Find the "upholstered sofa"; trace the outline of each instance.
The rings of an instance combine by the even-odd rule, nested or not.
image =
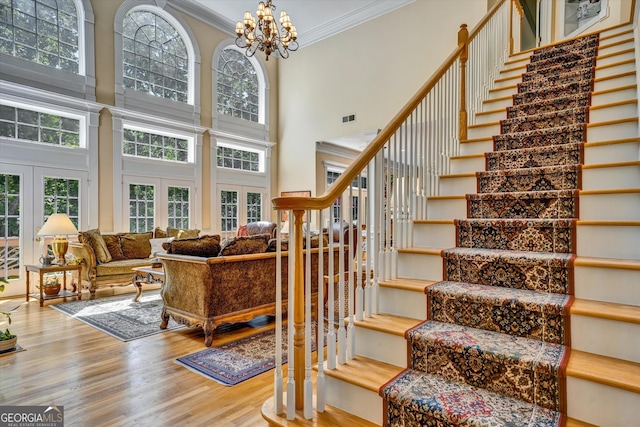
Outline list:
[[[112,233],[104,234],[97,229],[80,232],[78,236],[78,242],[70,242],[68,253],[84,264],[80,281],[90,292],[90,299],[94,299],[96,291],[99,287],[109,286],[128,285],[132,284],[133,268],[151,265],[154,254],[162,249],[160,245],[170,239],[198,237],[199,230],[182,230],[171,228],[164,230],[157,228],[155,230],[143,233]]]
[[[159,254],[158,258],[162,261],[165,275],[161,293],[164,304],[162,315],[161,329],[166,328],[170,318],[191,327],[200,327],[204,330],[206,347],[211,345],[215,328],[221,324],[248,321],[259,315],[274,315],[276,310],[276,254],[273,240],[268,233],[251,236],[241,236],[224,243],[219,256],[194,256],[195,251],[190,251],[191,255],[176,254],[176,248],[170,247],[167,254]],[[305,248],[303,254],[304,264],[306,269],[306,258],[310,252],[312,268],[311,280],[313,299],[317,292],[319,251],[317,243],[320,237],[316,236],[311,249]],[[288,251],[282,251],[282,301],[286,304],[288,284]],[[326,245],[327,239],[323,236],[323,276],[327,275],[330,255]],[[339,248],[335,245],[333,255],[334,266],[338,266]],[[241,249],[247,242],[253,242],[251,252]],[[344,251],[345,265],[348,269],[348,251]],[[180,243],[183,252],[187,245],[185,241],[171,244]],[[260,241],[259,248],[254,241]],[[226,247],[232,249],[225,253]]]

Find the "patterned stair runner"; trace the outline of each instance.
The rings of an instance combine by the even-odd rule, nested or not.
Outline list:
[[[408,368],[379,390],[385,405],[385,426],[507,425],[512,426],[563,426],[566,418],[565,368],[570,346],[569,308],[573,300],[573,261],[575,257],[575,232],[584,144],[599,36],[593,35],[535,51],[505,120],[501,120],[501,134],[494,137],[494,152],[486,153],[486,171],[477,173],[478,193],[467,195],[468,219],[456,219],[456,247],[442,251],[445,280],[426,288],[428,320],[406,332],[410,352]]]

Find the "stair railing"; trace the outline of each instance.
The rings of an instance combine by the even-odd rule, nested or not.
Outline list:
[[[399,250],[412,246],[412,225],[414,220],[427,218],[428,198],[439,194],[439,176],[449,174],[449,160],[460,153],[460,141],[467,139],[468,107],[472,117],[478,112],[490,89],[487,83],[495,79],[511,48],[510,25],[515,0],[502,0],[497,2],[470,34],[464,24],[459,29],[457,47],[432,76],[326,191],[318,197],[278,197],[271,200],[277,212],[276,329],[276,355],[274,381],[273,411],[279,415],[285,413],[284,392],[286,388],[286,419],[296,419],[296,410],[302,410],[305,419],[313,417],[313,395],[316,395],[315,411],[324,412],[328,385],[325,381],[325,369],[332,370],[356,356],[355,322],[377,314],[379,305],[379,283],[396,277]],[[288,255],[288,301],[287,314],[288,372],[285,388],[282,370],[282,257]],[[314,339],[316,348],[323,349],[326,341],[326,364],[323,351],[317,351],[316,393],[313,392],[312,353]],[[283,237],[281,216],[284,211],[289,219],[288,252],[282,250]],[[312,268],[317,269],[317,282],[311,283]],[[316,263],[308,255],[318,252]],[[311,333],[315,324],[318,333]]]

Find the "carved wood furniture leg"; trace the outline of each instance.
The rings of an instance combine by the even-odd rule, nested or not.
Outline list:
[[[170,317],[170,316],[167,312],[165,307],[164,306],[161,314],[161,318],[162,320],[160,325],[160,329],[165,329],[167,328]]]
[[[142,275],[138,275],[136,272],[133,276],[132,281],[136,288],[136,294],[132,301],[134,302],[138,302],[142,292],[142,281],[146,279],[146,277]],[[150,282],[150,277],[149,280]]]
[[[212,343],[213,337],[213,333],[216,327],[215,323],[211,320],[208,319],[204,321],[203,329],[205,334],[205,345],[206,347],[210,347]]]

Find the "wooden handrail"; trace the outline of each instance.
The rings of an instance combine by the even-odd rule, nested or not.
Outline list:
[[[272,199],[272,203],[275,209],[282,210],[320,210],[328,208],[335,200],[339,198],[354,180],[374,158],[377,153],[383,148],[386,142],[390,139],[427,95],[435,86],[446,72],[455,62],[465,49],[465,45],[460,44],[419,90],[371,142],[356,158],[353,162],[338,178],[328,190],[318,197],[277,197]],[[491,9],[469,35],[469,42],[473,39],[506,0],[500,0]]]

